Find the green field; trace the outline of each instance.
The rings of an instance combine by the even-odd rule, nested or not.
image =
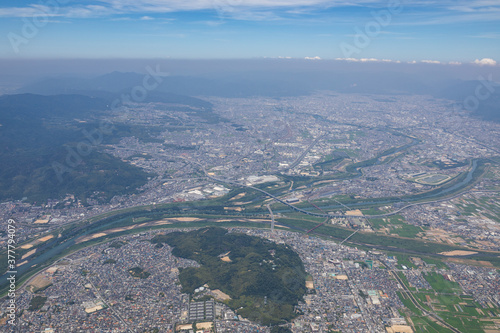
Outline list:
[[[395,234],[402,237],[411,238],[417,238],[419,233],[422,233],[423,231],[421,227],[414,226],[409,224],[404,221],[404,217],[400,215],[394,215],[386,218],[375,218],[369,220],[373,228],[377,230],[383,228],[388,228],[390,234]]]
[[[461,291],[460,285],[458,283],[446,280],[441,274],[435,273],[428,273],[423,276],[436,292],[443,293],[460,293]]]
[[[421,290],[418,292],[410,288],[413,295],[420,305],[428,311],[434,313],[444,320],[444,321],[462,332],[468,332],[477,333],[484,332],[484,329],[492,325],[492,322],[484,321],[479,320],[490,317],[475,310],[482,308],[471,296],[463,295],[463,292],[458,283],[446,280],[442,275],[435,272],[424,274],[425,278],[432,287],[432,290]],[[408,295],[404,292],[398,292],[398,295],[407,309],[404,311],[411,319],[418,333],[419,332],[449,332],[449,330],[432,321],[432,319],[423,315],[421,310],[416,307],[410,300]],[[398,273],[404,284],[409,285],[402,273]],[[498,315],[497,311],[493,311],[494,315]],[[486,313],[487,309],[481,309]]]
[[[426,317],[422,317],[412,316],[411,319],[416,329],[416,333],[453,333],[451,330],[442,326],[437,323]]]

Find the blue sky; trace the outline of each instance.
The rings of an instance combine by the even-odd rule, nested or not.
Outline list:
[[[494,64],[494,60],[500,61],[500,1],[496,0],[400,0],[385,0],[330,1],[318,0],[91,0],[86,1],[68,0],[19,0],[0,3],[0,57],[5,58],[245,58],[278,57],[337,59],[352,58],[351,61],[372,60],[412,61],[469,62],[485,59],[481,64]]]

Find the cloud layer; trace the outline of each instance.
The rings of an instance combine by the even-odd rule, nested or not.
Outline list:
[[[351,1],[341,0],[95,0],[82,3],[65,0],[42,0],[23,7],[13,6],[9,7],[4,5],[0,10],[0,17],[26,17],[43,13],[52,16],[62,16],[70,18],[100,17],[114,15],[122,15],[138,13],[157,14],[185,11],[210,10],[230,15],[247,11],[266,11],[281,10],[285,13],[294,15],[309,14],[311,10],[323,10],[338,7],[356,7],[385,8],[391,3],[398,3],[397,1],[377,0],[355,0]],[[444,0],[440,1],[428,0],[400,0],[401,6],[409,8],[417,8],[422,17],[414,23],[425,24],[441,24],[447,20],[475,20],[483,18],[500,20],[500,3],[496,0]],[[436,19],[429,17],[425,20],[421,20],[429,12],[437,12],[451,14],[445,16],[439,15]]]
[[[405,62],[398,60],[385,59],[369,58],[336,58],[335,60],[341,61],[358,62],[367,62],[390,63],[399,63],[418,64],[418,63],[429,64],[455,65],[455,66],[464,64],[465,63],[455,61],[445,62],[434,60],[409,61]],[[499,65],[495,60],[488,58],[484,58],[480,60],[478,59],[468,64],[483,66],[495,66]],[[313,58],[308,58],[311,59]]]

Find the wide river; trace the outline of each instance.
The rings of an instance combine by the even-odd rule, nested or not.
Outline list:
[[[128,217],[122,217],[117,219],[111,219],[105,222],[96,223],[90,228],[75,235],[70,236],[65,239],[59,239],[60,243],[55,245],[34,259],[23,265],[17,268],[17,280],[19,280],[23,274],[29,271],[37,265],[40,265],[59,255],[64,251],[75,244],[75,240],[79,237],[98,232],[100,232],[108,227],[110,228],[114,225],[119,224],[124,221]],[[437,198],[459,189],[468,186],[473,179],[473,174],[479,165],[474,159],[471,169],[463,180],[448,188],[430,194],[426,196],[420,196],[412,201]],[[349,206],[358,208],[378,204],[382,205],[394,202],[389,200],[385,201],[379,201],[348,204]],[[7,278],[9,275],[5,274],[0,277],[0,290],[2,290],[8,285]],[[343,208],[341,204],[322,207],[320,208],[333,210]],[[407,202],[411,202],[412,198],[408,198]],[[54,243],[58,242],[56,239]]]

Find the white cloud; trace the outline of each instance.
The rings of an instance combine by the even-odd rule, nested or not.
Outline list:
[[[154,20],[154,18],[149,16],[143,16],[139,19],[142,20]]]
[[[115,8],[126,10],[138,11],[149,10],[160,11],[191,10],[198,10],[219,8],[221,10],[229,12],[237,8],[290,8],[289,12],[296,14],[308,13],[307,7],[324,6],[354,6],[362,4],[371,4],[381,2],[378,0],[360,0],[349,2],[341,0],[249,0],[235,0],[231,1],[225,0],[192,0],[188,1],[184,0],[101,0],[102,3],[106,3]]]
[[[193,22],[193,23],[205,25],[213,27],[219,26],[225,24],[225,21],[221,20],[208,20],[204,21],[199,21]]]
[[[359,58],[361,59],[353,58],[336,58],[335,60],[341,61],[360,62],[369,62],[390,63],[395,63],[399,64],[404,62],[397,60],[388,59],[366,58]],[[447,63],[443,63],[439,61],[433,60],[424,60],[418,61],[412,60],[414,61],[407,61],[404,63],[411,64],[416,64],[420,63],[429,64],[458,65],[462,65],[462,63],[460,62],[452,61]]]
[[[50,17],[61,16],[61,14],[53,10],[46,6],[38,5],[32,5],[28,7],[20,7],[0,8],[0,17],[30,17],[45,16]]]
[[[361,59],[353,58],[337,58],[334,60],[341,61],[360,62],[377,62],[396,63],[401,63],[401,61],[397,60],[386,59],[368,58],[359,58]]]
[[[105,6],[97,5],[90,5],[86,6],[82,6],[62,8],[57,9],[58,15],[70,18],[84,18],[103,17],[118,14],[114,9]]]
[[[472,63],[482,66],[496,66],[497,64],[498,63],[494,60],[489,58],[484,58],[480,60],[478,59],[477,59]]]
[[[305,57],[306,60],[320,60],[322,59],[318,56],[314,56],[316,57]]]
[[[343,0],[192,0],[188,1],[184,0],[100,0],[101,3],[106,3],[116,8],[127,9],[153,9],[186,10],[208,9],[216,7],[223,8],[290,8],[286,11],[291,14],[309,14],[312,7],[366,6],[383,8],[387,7],[388,2],[384,0],[353,0],[349,1]],[[499,7],[498,0],[443,0],[439,1],[439,7],[452,11],[461,12],[469,12],[488,11]],[[408,0],[404,1],[404,6],[414,6],[432,8],[438,3],[435,0]]]
[[[341,61],[351,61],[355,62],[359,61],[359,59],[353,58],[337,58],[334,60]]]
[[[120,17],[116,18],[112,18],[111,21],[130,21],[134,20],[130,17]]]

